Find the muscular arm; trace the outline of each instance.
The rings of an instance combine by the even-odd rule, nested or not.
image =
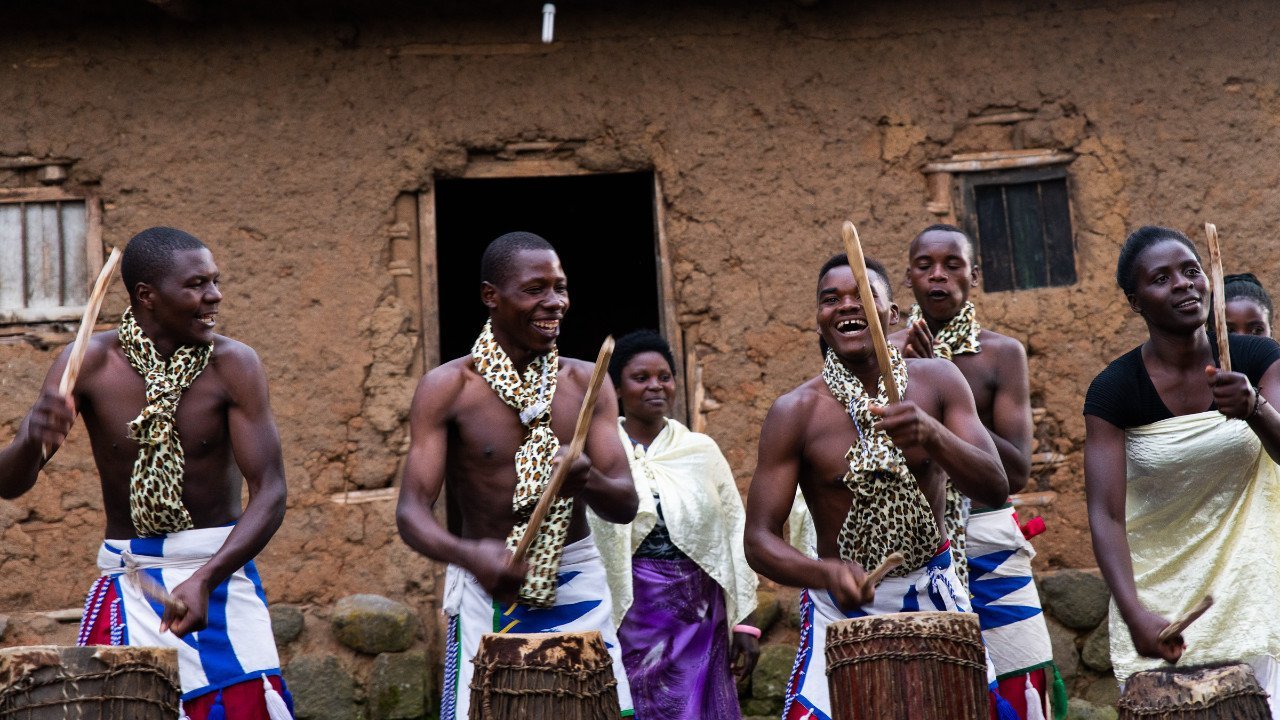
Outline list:
[[[1253,416],[1246,421],[1259,438],[1264,448],[1274,463],[1280,463],[1280,413],[1278,409],[1280,401],[1280,361],[1271,365],[1261,379],[1258,390],[1266,401]],[[1248,412],[1254,411],[1251,404]]]
[[[285,513],[287,489],[279,437],[270,406],[265,369],[257,355],[250,348],[241,346],[221,358],[219,372],[227,376],[230,398],[227,421],[233,456],[249,490],[249,499],[244,511],[224,543],[208,562],[174,590],[174,595],[198,611],[177,619],[172,626],[174,634],[182,635],[204,626],[203,606],[212,590],[260,553],[281,525]],[[187,591],[196,589],[202,592],[203,598],[187,598]]]
[[[42,445],[48,445],[50,458],[62,444],[74,421],[74,414],[69,401],[58,394],[58,386],[71,349],[69,345],[59,356],[47,373],[38,398],[19,426],[17,434],[7,447],[0,451],[0,499],[15,499],[33,487],[46,460],[42,459]]]
[[[1018,493],[1025,488],[1029,480],[1031,447],[1033,430],[1029,393],[1028,367],[1025,351],[1019,342],[1011,341],[1010,347],[1002,352],[999,364],[1000,381],[993,398],[992,413],[992,426],[989,433],[1007,477],[1009,494]]]
[[[1137,650],[1143,655],[1175,661],[1181,655],[1180,638],[1161,644],[1156,638],[1168,622],[1145,609],[1138,598],[1126,530],[1125,508],[1127,483],[1126,456],[1123,430],[1094,415],[1086,415],[1085,476],[1088,515],[1095,557],[1120,613],[1129,628]]]
[[[798,484],[804,446],[801,423],[798,416],[802,411],[794,397],[785,396],[774,403],[761,428],[757,465],[748,496],[744,537],[744,549],[748,563],[759,573],[778,583],[795,587],[831,588],[843,606],[842,596],[853,605],[861,604],[858,586],[863,577],[862,569],[854,563],[809,558],[783,540],[783,526],[790,512]],[[832,588],[833,570],[838,570],[839,590]]]
[[[580,493],[581,497],[600,518],[612,523],[627,523],[633,521],[638,508],[638,500],[628,460],[617,432],[617,399],[611,381],[606,377],[599,391],[589,428],[584,453],[591,461],[590,473]]]

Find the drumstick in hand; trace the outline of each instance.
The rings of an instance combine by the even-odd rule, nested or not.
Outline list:
[[[93,332],[104,297],[115,269],[121,258],[121,251],[117,248],[113,248],[107,260],[104,264],[95,283],[85,307],[77,334],[66,366],[60,379],[59,392],[63,397],[68,397],[73,390],[86,353],[89,339]],[[49,455],[49,447],[42,447],[42,458],[47,460]]]
[[[1219,352],[1219,369],[1224,372],[1231,372],[1232,367],[1229,348],[1224,279],[1222,255],[1216,225],[1205,222],[1205,230],[1208,243],[1210,269],[1211,293],[1216,341]]]
[[[875,588],[884,578],[887,574],[904,563],[905,558],[901,552],[894,552],[889,555],[873,570],[867,575],[862,584],[860,589],[863,596],[864,597],[873,592]]]
[[[179,615],[185,615],[188,609],[184,602],[174,598],[168,590],[160,583],[143,571],[139,570],[132,573],[143,595],[150,600],[162,604],[166,610],[172,610]]]
[[[893,376],[888,345],[880,320],[874,298],[858,234],[854,223],[846,220],[842,226],[842,237],[850,267],[858,284],[859,294],[865,313],[875,352],[884,384],[888,403],[897,403],[900,399],[899,389]]]
[[[513,554],[512,565],[522,561],[534,540],[551,505],[558,496],[568,471],[581,453],[586,440],[599,389],[606,374],[614,346],[614,339],[609,335],[602,345],[580,410],[572,439],[568,449],[556,466],[545,490],[529,519],[526,529]]]
[[[1198,604],[1176,619],[1160,632],[1158,638],[1160,642],[1166,642],[1179,635],[1192,623],[1207,611],[1213,604],[1213,599],[1211,595],[1206,595]]]

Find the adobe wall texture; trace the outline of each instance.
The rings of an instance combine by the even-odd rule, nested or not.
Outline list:
[[[320,605],[354,592],[379,592],[431,612],[437,604],[435,573],[396,538],[391,504],[335,505],[330,493],[391,484],[405,448],[405,418],[417,372],[412,314],[387,271],[394,198],[465,170],[469,155],[521,141],[570,141],[561,154],[592,171],[654,169],[664,189],[677,312],[696,343],[708,396],[719,405],[706,418],[746,490],[754,464],[758,428],[773,398],[817,371],[811,290],[817,266],[838,247],[839,221],[857,221],[869,253],[904,268],[906,240],[932,221],[921,164],[962,152],[1041,146],[1076,152],[1070,171],[1079,283],[1071,287],[976,296],[982,322],[1027,343],[1035,402],[1047,410],[1040,449],[1065,453],[1069,463],[1032,484],[1061,494],[1046,514],[1051,531],[1037,540],[1040,567],[1091,566],[1080,466],[1082,391],[1106,362],[1138,342],[1142,329],[1111,280],[1117,249],[1130,228],[1154,221],[1194,233],[1206,218],[1220,224],[1233,270],[1248,268],[1273,285],[1280,277],[1267,222],[1280,192],[1280,84],[1272,34],[1280,9],[1269,2],[1064,2],[1029,10],[1020,2],[707,4],[681,9],[640,3],[561,5],[556,50],[486,55],[469,46],[534,42],[538,21],[533,4],[385,5],[371,13],[321,5],[299,20],[235,15],[182,23],[139,3],[70,24],[15,14],[0,53],[0,155],[74,156],[71,183],[90,184],[104,201],[104,241],[115,246],[149,224],[178,224],[211,243],[225,276],[222,330],[256,347],[268,368],[290,485],[289,516],[260,561],[273,601]],[[92,557],[102,531],[101,504],[84,431],[78,428],[39,486],[19,500],[0,504],[0,612],[76,607],[93,575]],[[0,345],[0,442],[11,438],[59,346]],[[972,116],[1019,109],[1034,117],[1015,125],[973,125]],[[125,301],[118,285],[106,307],[117,314]]]

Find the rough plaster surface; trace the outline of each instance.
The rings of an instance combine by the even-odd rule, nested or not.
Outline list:
[[[664,190],[677,315],[696,337],[707,395],[717,406],[706,418],[746,490],[752,473],[758,428],[773,399],[820,369],[812,328],[814,272],[839,246],[839,221],[857,221],[870,254],[904,268],[906,241],[932,221],[921,164],[962,152],[1045,146],[1079,154],[1069,171],[1080,283],[1071,287],[976,296],[982,322],[1027,343],[1035,403],[1049,410],[1039,449],[1063,452],[1070,462],[1032,486],[1060,492],[1038,544],[1040,567],[1092,566],[1080,475],[1083,389],[1105,363],[1138,342],[1142,329],[1111,280],[1116,253],[1128,228],[1155,221],[1193,233],[1206,218],[1219,223],[1233,271],[1249,268],[1273,286],[1280,277],[1265,223],[1280,194],[1276,159],[1280,88],[1271,34],[1280,10],[1268,2],[1065,2],[1031,8],[1011,0],[977,3],[708,3],[682,8],[633,3],[562,6],[555,47],[511,44],[536,41],[535,6],[502,3],[309,7],[306,19],[260,18],[237,12],[186,22],[139,2],[94,10],[99,19],[55,22],[8,9],[0,63],[0,155],[74,156],[71,184],[89,185],[104,201],[104,241],[115,246],[152,223],[181,225],[211,243],[226,280],[222,330],[255,346],[267,365],[291,490],[286,524],[259,561],[272,600],[321,604],[358,591],[404,599],[426,613],[437,608],[435,568],[399,543],[391,504],[334,505],[329,493],[390,484],[404,452],[407,408],[419,368],[412,301],[395,295],[387,231],[397,193],[427,188],[433,176],[463,174],[470,159],[522,141],[568,142],[556,157],[592,171],[654,169]],[[83,429],[77,429],[41,484],[16,502],[0,502],[0,611],[77,606],[93,575],[92,558],[102,530],[97,486]],[[12,436],[58,346],[0,345],[0,442]],[[973,125],[975,115],[1015,109],[1034,116],[1016,125]],[[118,313],[125,301],[118,285],[106,306]],[[515,48],[516,54],[487,54],[480,44]],[[0,171],[0,186],[19,186],[23,179]]]

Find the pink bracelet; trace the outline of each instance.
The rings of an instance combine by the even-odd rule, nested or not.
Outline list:
[[[762,633],[760,629],[753,626],[742,624],[738,624],[733,627],[733,632],[747,634],[759,639]]]

